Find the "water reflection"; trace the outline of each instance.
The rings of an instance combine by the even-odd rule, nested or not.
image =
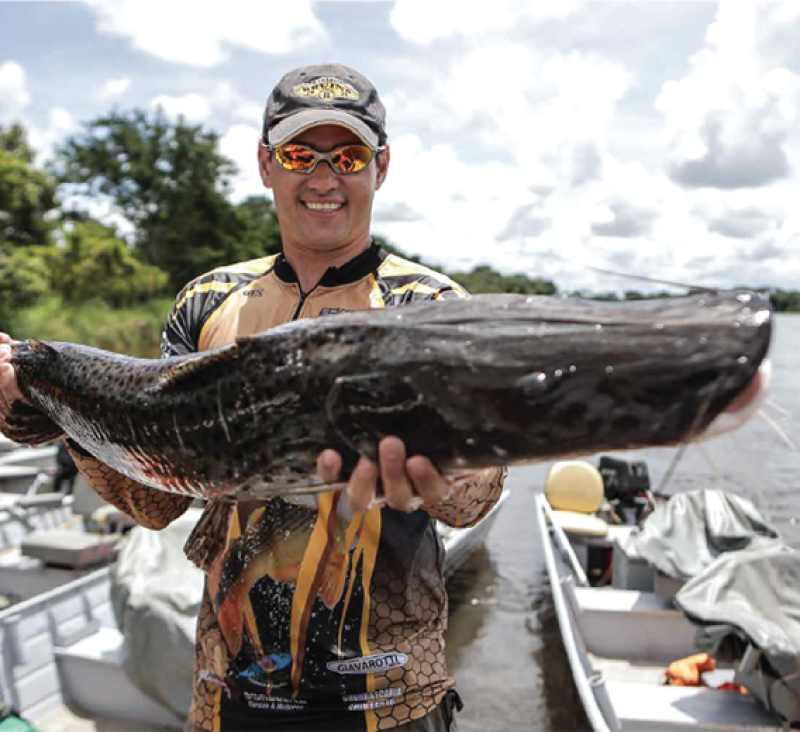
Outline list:
[[[586,730],[590,727],[577,691],[560,634],[559,625],[546,575],[542,579],[542,594],[537,604],[538,625],[530,630],[542,639],[541,647],[533,655],[534,664],[542,671],[542,694],[547,712],[549,730]]]
[[[476,554],[448,587],[451,603],[450,628],[447,634],[447,662],[467,706],[458,721],[461,732],[532,729],[543,730],[581,729],[585,727],[553,614],[535,519],[533,496],[546,475],[546,466],[513,469],[507,483],[511,494],[488,538],[485,550]]]
[[[447,584],[450,607],[450,619],[447,637],[446,656],[449,669],[460,667],[468,650],[479,637],[483,626],[489,615],[491,607],[497,602],[494,591],[497,574],[486,546],[481,546],[471,556],[468,562]]]

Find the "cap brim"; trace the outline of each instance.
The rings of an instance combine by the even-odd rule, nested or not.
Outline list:
[[[340,110],[330,109],[309,109],[297,113],[279,122],[268,130],[268,141],[270,145],[280,145],[303,131],[313,127],[328,124],[345,127],[353,132],[362,139],[365,143],[374,148],[379,146],[378,136],[369,126],[349,113]]]

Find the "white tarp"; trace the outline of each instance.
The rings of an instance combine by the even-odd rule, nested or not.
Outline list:
[[[689,579],[701,573],[721,555],[774,542],[780,538],[779,533],[765,521],[750,501],[724,491],[708,489],[677,494],[664,504],[658,506],[644,523],[636,539],[636,550],[645,560],[663,574],[677,580]]]
[[[160,532],[136,527],[130,531],[123,542],[112,578],[111,597],[117,623],[124,636],[124,665],[133,683],[154,700],[183,717],[187,716],[191,700],[196,621],[202,599],[204,573],[186,559],[183,548],[189,534],[199,518],[200,509],[192,509]]]

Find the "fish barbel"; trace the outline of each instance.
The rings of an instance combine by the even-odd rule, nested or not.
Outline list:
[[[771,310],[766,298],[746,291],[679,298],[613,303],[564,298],[499,295],[342,314],[293,322],[208,352],[159,360],[136,359],[74,344],[32,341],[14,343],[13,362],[22,394],[92,455],[119,472],[154,488],[200,497],[257,499],[330,490],[332,486],[313,481],[318,453],[329,447],[342,452],[345,478],[362,454],[375,459],[380,438],[393,434],[405,441],[409,454],[427,455],[441,471],[516,464],[601,451],[676,444],[697,438],[735,400],[751,392],[771,337]]]

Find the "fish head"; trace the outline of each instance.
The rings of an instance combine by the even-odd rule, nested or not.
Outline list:
[[[434,304],[414,314],[386,314],[397,322],[393,348],[403,358],[336,378],[327,402],[327,414],[337,433],[359,452],[368,455],[375,435],[397,435],[403,438],[410,453],[428,454],[433,444],[443,467],[482,464],[526,462],[619,449],[673,445],[700,438],[719,415],[736,409],[738,399],[764,392],[765,379],[755,380],[768,353],[772,328],[772,311],[767,298],[748,292],[724,292],[673,298],[618,302],[553,297],[477,296],[450,308],[448,302]],[[381,363],[377,356],[364,362]]]
[[[769,382],[766,361],[772,334],[772,310],[766,297],[751,292],[726,292],[628,303],[588,304],[584,301],[562,301],[562,311],[544,320],[543,357],[537,370],[521,379],[527,400],[555,406],[555,421],[588,420],[598,435],[614,431],[625,446],[633,447],[687,442],[703,437],[722,415],[739,414],[737,419],[727,420],[729,428],[743,422],[743,417],[754,412]]]

